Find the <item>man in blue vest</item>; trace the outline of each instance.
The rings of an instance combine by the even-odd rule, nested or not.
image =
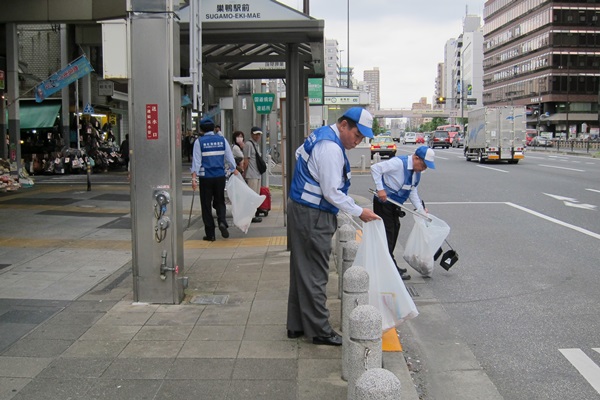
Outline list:
[[[211,118],[203,118],[200,122],[200,131],[204,134],[193,143],[193,156],[191,169],[192,177],[192,189],[196,190],[196,186],[200,186],[200,194],[202,217],[205,229],[204,241],[215,241],[215,222],[212,215],[212,207],[216,210],[218,226],[223,238],[229,238],[228,225],[226,219],[225,190],[226,178],[226,160],[230,168],[229,172],[238,174],[235,161],[230,146],[224,137],[214,133],[215,124]]]
[[[340,346],[343,338],[332,329],[329,321],[329,311],[326,304],[327,299],[326,290],[328,279],[332,237],[337,228],[337,214],[339,210],[343,211],[366,222],[380,218],[371,210],[358,206],[348,194],[351,173],[346,151],[354,148],[366,137],[373,138],[372,126],[373,116],[367,111],[359,106],[348,109],[338,120],[336,124],[321,127],[314,131],[296,151],[296,164],[289,195],[287,219],[291,252],[290,257],[290,281],[287,318],[287,330],[288,338],[297,338],[304,335],[311,337],[314,344]]]
[[[401,224],[399,218],[404,217],[404,212],[397,206],[387,201],[388,197],[402,205],[408,198],[418,212],[427,212],[418,194],[417,187],[420,181],[421,172],[428,168],[435,169],[434,159],[435,155],[434,151],[426,146],[420,146],[413,155],[396,156],[384,162],[377,163],[371,166],[371,172],[376,188],[377,195],[373,197],[373,211],[382,218],[384,223],[389,252],[403,280],[407,280],[411,278],[406,269],[399,268],[394,257],[394,251],[398,237]]]

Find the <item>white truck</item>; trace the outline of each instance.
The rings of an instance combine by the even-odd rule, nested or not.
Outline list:
[[[515,165],[519,160],[524,158],[524,151],[526,140],[526,116],[524,107],[510,106],[503,107],[486,107],[473,110],[468,113],[468,128],[465,136],[464,153],[467,162],[475,158],[480,164],[489,161],[505,161]]]

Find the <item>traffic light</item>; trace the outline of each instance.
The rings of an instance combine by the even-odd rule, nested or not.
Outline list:
[[[442,96],[438,97],[436,101],[438,105],[439,104],[446,104],[446,98]]]

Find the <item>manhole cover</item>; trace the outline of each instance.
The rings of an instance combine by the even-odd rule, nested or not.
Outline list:
[[[204,295],[202,296],[196,296],[192,299],[190,303],[194,304],[205,305],[222,305],[227,304],[230,295]]]

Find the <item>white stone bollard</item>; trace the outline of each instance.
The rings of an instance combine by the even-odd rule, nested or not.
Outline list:
[[[369,276],[366,270],[361,266],[352,266],[345,271],[343,279],[342,314],[342,332],[344,333],[342,337],[343,342],[342,349],[342,379],[347,381],[347,365],[349,345],[349,333],[350,315],[353,309],[361,305],[367,305],[369,300],[368,296],[369,280]]]
[[[398,378],[391,372],[382,368],[376,368],[368,370],[361,375],[356,382],[353,400],[401,400],[401,384]]]
[[[338,239],[336,248],[337,248],[336,268],[337,270],[339,282],[338,287],[338,298],[342,299],[341,298],[342,286],[341,288],[342,276],[343,250],[343,247],[347,242],[356,238],[356,229],[349,224],[344,224],[337,230]]]
[[[353,400],[356,381],[366,370],[382,367],[382,317],[380,312],[374,306],[368,305],[362,305],[355,308],[350,315],[349,332],[347,369],[348,391],[348,399]]]
[[[342,260],[341,268],[338,268],[338,298],[343,299],[342,293],[343,291],[343,277],[345,273],[353,264],[359,247],[359,243],[355,240],[350,240],[343,244],[342,249]]]
[[[361,170],[363,173],[366,169],[366,159],[364,155],[361,155]]]
[[[373,156],[373,164],[379,163],[381,160],[381,155],[379,153],[375,153]]]

